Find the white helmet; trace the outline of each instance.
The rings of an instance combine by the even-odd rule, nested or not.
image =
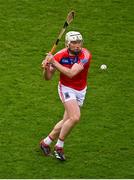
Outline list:
[[[70,32],[66,33],[65,39],[65,43],[67,47],[69,45],[71,41],[75,41],[80,40],[78,41],[83,41],[82,35],[78,32],[74,31],[68,31]]]

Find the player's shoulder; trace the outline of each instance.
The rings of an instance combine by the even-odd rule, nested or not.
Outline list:
[[[66,52],[68,52],[67,49],[68,48],[63,48],[65,49],[62,49],[59,51],[54,55],[54,59],[59,62],[60,62],[60,61],[63,57],[67,56],[68,53]]]
[[[87,59],[91,59],[92,55],[90,51],[86,48],[82,48],[82,52],[85,58]]]
[[[87,48],[82,48],[82,50],[83,54],[88,55],[92,54],[91,53]]]
[[[65,49],[62,49],[55,54],[56,55],[64,55],[68,53],[67,48],[63,48]]]

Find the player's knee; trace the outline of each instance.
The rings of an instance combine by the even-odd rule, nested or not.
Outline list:
[[[80,119],[80,114],[76,114],[72,116],[71,119],[74,123],[78,123]]]

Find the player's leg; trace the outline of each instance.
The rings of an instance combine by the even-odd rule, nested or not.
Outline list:
[[[65,110],[64,114],[63,119],[56,124],[53,129],[45,139],[41,140],[40,145],[41,148],[46,156],[52,155],[51,154],[51,152],[50,145],[54,139],[55,141],[56,137],[57,139],[60,133],[60,129],[61,130],[63,124],[68,118],[67,112]]]
[[[64,106],[69,118],[68,117],[68,121],[67,119],[62,126],[60,133],[59,138],[64,141],[64,140],[75,125],[79,122],[80,118],[80,108],[76,100],[71,100],[66,102],[65,101]]]
[[[56,158],[62,161],[66,160],[65,159],[64,153],[63,149],[64,143],[65,138],[67,137],[74,126],[79,122],[80,118],[80,109],[78,103],[75,99],[71,100],[70,100],[64,103],[64,106],[66,111],[69,118],[63,123],[59,136],[59,138],[55,146],[55,151],[54,151]]]
[[[65,121],[69,118],[67,113],[65,109],[64,115],[63,118],[63,119],[56,124],[53,129],[50,133],[49,136],[54,140],[58,138],[62,127]]]

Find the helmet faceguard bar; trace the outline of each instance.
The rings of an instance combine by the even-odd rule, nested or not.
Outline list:
[[[77,35],[71,35],[69,39],[70,43],[72,41],[82,41],[82,36],[79,34],[75,34]]]

